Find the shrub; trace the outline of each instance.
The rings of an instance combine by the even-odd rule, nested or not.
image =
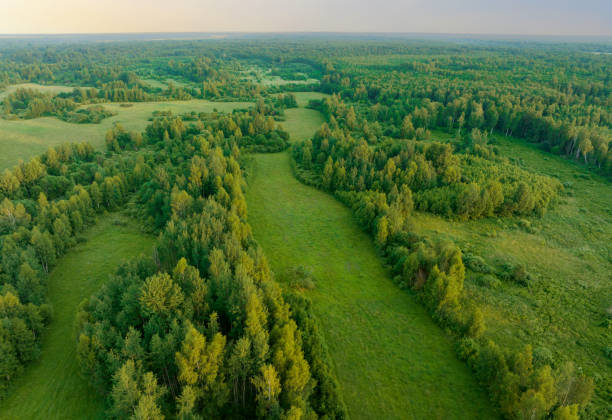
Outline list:
[[[533,350],[533,363],[535,367],[541,367],[547,365],[554,366],[554,360],[552,352],[546,347],[541,346],[537,347]]]
[[[522,230],[529,233],[535,233],[535,229],[532,226],[530,221],[524,219],[520,219],[518,222],[518,227]]]
[[[297,289],[302,289],[311,290],[315,288],[315,284],[311,270],[301,265],[290,270],[287,277],[288,282],[291,287]]]
[[[502,264],[501,268],[498,273],[498,275],[502,280],[507,281],[513,282],[519,285],[523,286],[527,286],[533,279],[530,273],[528,272],[523,264],[518,264],[514,265],[507,262]]]
[[[501,282],[495,275],[489,274],[485,274],[480,276],[477,278],[477,283],[481,286],[486,287],[492,289],[496,289],[500,287],[501,286]]]
[[[466,267],[471,270],[477,273],[491,273],[494,271],[485,261],[482,257],[469,253],[465,253],[463,256],[463,261]]]

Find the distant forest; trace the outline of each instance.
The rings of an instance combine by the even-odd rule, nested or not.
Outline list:
[[[551,352],[534,350],[527,336],[519,349],[487,336],[486,310],[465,285],[467,272],[479,274],[481,281],[527,292],[536,279],[525,264],[506,262],[495,268],[451,240],[418,234],[413,227],[416,213],[456,222],[511,220],[525,229],[566,200],[570,184],[526,168],[500,150],[498,138],[529,145],[551,156],[559,156],[589,171],[593,177],[612,178],[612,59],[610,43],[560,43],[486,40],[476,41],[294,37],[245,37],[238,39],[95,43],[72,39],[49,43],[21,40],[0,41],[0,88],[8,89],[2,97],[1,117],[12,122],[51,116],[72,124],[97,124],[114,115],[104,104],[193,100],[250,102],[250,106],[232,112],[188,113],[154,112],[143,132],[133,132],[116,123],[106,134],[104,151],[85,143],[57,146],[0,174],[0,395],[9,392],[12,381],[39,355],[44,332],[54,315],[47,296],[47,275],[101,212],[123,209],[158,237],[154,256],[126,261],[100,291],[82,303],[76,316],[78,362],[89,383],[108,397],[108,415],[114,418],[347,418],[347,413],[320,328],[307,297],[277,283],[247,221],[245,191],[249,153],[290,152],[296,177],[333,195],[349,207],[362,228],[369,233],[399,288],[415,294],[437,323],[455,338],[458,357],[464,359],[503,417],[510,419],[610,418],[612,348],[599,349],[608,363],[597,376],[580,368],[570,354],[556,361]],[[327,93],[323,99],[311,100],[307,107],[320,112],[326,122],[305,142],[294,142],[281,124],[288,110],[298,107],[295,92]],[[14,84],[67,85],[61,93]],[[605,332],[609,334],[612,316],[604,316]],[[262,83],[265,77],[284,83]]]

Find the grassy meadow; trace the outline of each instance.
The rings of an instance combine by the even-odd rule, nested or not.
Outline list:
[[[175,80],[175,79],[168,78],[166,79],[161,80],[155,79],[142,79],[142,81],[148,85],[153,88],[165,89],[168,87],[169,83],[171,83],[178,87],[184,87],[188,86],[188,84],[180,81]]]
[[[482,257],[490,267],[499,268],[503,263],[524,264],[533,279],[528,287],[502,282],[498,284],[483,282],[479,274],[467,272],[466,289],[484,308],[488,335],[512,349],[530,342],[538,356],[548,355],[556,362],[572,360],[596,381],[596,390],[592,408],[605,417],[612,415],[612,408],[609,403],[612,392],[612,367],[606,353],[612,344],[612,330],[610,320],[612,314],[612,183],[590,171],[582,165],[559,156],[554,156],[520,140],[495,136],[493,141],[503,154],[527,170],[557,178],[564,185],[565,193],[559,203],[542,217],[498,219],[494,218],[463,222],[421,213],[415,214],[414,229],[420,233],[454,240],[466,252]],[[448,139],[448,134],[434,132],[433,138]]]
[[[324,119],[320,112],[312,109],[304,108],[310,100],[321,99],[328,95],[316,92],[294,92],[299,108],[285,109],[285,120],[282,124],[283,128],[291,134],[290,142],[299,142],[311,138],[315,131],[324,123]]]
[[[317,79],[308,78],[304,80],[286,80],[277,75],[271,75],[271,69],[265,70],[256,66],[248,66],[247,69],[242,72],[244,75],[242,80],[249,80],[265,86],[278,86],[290,84],[317,84],[321,82]]]
[[[456,358],[452,340],[435,325],[426,311],[413,296],[398,289],[383,266],[368,235],[360,229],[349,210],[332,196],[302,184],[293,177],[288,153],[255,155],[247,198],[249,218],[255,237],[264,249],[278,280],[282,282],[289,271],[301,266],[312,272],[316,288],[308,293],[321,324],[351,418],[419,419],[426,418],[436,419],[495,418],[485,392],[478,387],[467,366]]]
[[[74,87],[70,86],[56,85],[42,85],[35,83],[23,83],[19,84],[11,85],[0,91],[0,101],[4,99],[4,97],[12,93],[20,88],[33,89],[48,93],[56,94],[64,92],[73,92]]]
[[[251,168],[247,196],[249,220],[256,238],[266,253],[278,280],[285,284],[289,273],[301,266],[313,274],[316,289],[306,292],[313,301],[315,312],[321,324],[351,418],[417,419],[426,418],[437,419],[496,418],[485,393],[476,383],[467,366],[456,358],[452,340],[434,324],[427,312],[412,295],[401,291],[395,286],[377,254],[369,236],[360,229],[349,210],[332,196],[301,183],[293,176],[288,153],[254,155]],[[288,111],[285,126],[294,141],[309,138],[324,120],[316,111],[299,108]],[[300,94],[298,100],[302,106],[310,99],[320,97],[316,94]]]
[[[76,310],[81,301],[96,292],[122,260],[142,254],[150,254],[155,237],[143,235],[135,223],[118,214],[108,214],[100,218],[97,224],[84,235],[86,242],[78,245],[59,261],[49,276],[49,299],[54,309],[53,319],[43,338],[41,355],[39,359],[27,366],[25,370],[12,385],[6,398],[0,406],[0,419],[92,419],[103,418],[103,400],[80,375],[76,355],[75,339],[73,329]]]
[[[128,130],[142,131],[148,123],[154,110],[170,110],[175,113],[180,113],[192,111],[201,112],[210,112],[215,109],[229,113],[232,109],[251,106],[249,102],[215,102],[202,100],[156,102],[134,103],[127,107],[117,103],[102,104],[117,114],[104,120],[99,124],[75,124],[62,121],[54,117],[45,117],[27,120],[8,120],[0,119],[0,171],[18,164],[19,159],[26,160],[43,153],[50,147],[63,143],[72,142],[88,141],[97,148],[103,148],[105,132],[116,123],[120,123]]]

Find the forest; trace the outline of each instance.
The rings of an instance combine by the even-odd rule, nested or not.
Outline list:
[[[0,40],[0,153],[9,156],[0,176],[0,418],[42,417],[47,377],[40,370],[58,304],[52,299],[57,265],[90,240],[87,234],[109,216],[118,230],[133,222],[154,243],[150,253],[124,259],[93,293],[72,292],[80,303],[72,309],[71,336],[64,339],[83,386],[101,403],[96,418],[269,418],[274,419],[423,418],[431,407],[438,407],[434,418],[605,419],[612,416],[612,344],[612,45],[605,43],[551,43],[486,40],[473,42],[400,39],[253,35],[219,40],[160,40],[95,43],[80,39],[56,43]],[[457,375],[458,384],[436,382],[433,394],[414,396],[409,390],[429,387],[426,379],[403,367],[401,353],[371,363],[389,370],[347,367],[346,361],[378,354],[361,340],[364,334],[381,343],[398,336],[397,326],[369,329],[329,302],[344,298],[357,313],[366,305],[346,281],[384,283],[393,296],[379,295],[384,308],[367,315],[382,320],[395,297],[423,312],[419,319],[402,324],[401,352],[418,354],[426,375]],[[321,215],[295,213],[289,178],[303,184],[302,198],[335,223],[356,227],[345,241],[376,268],[376,277],[355,277],[348,259],[332,262],[324,249],[298,248],[324,236]],[[265,181],[271,203],[249,201],[264,180],[268,158],[285,156],[289,165]],[[418,331],[443,347],[445,354],[417,350]],[[51,127],[61,133],[90,133],[79,142],[49,141]],[[77,409],[63,411],[61,396],[57,410],[46,414],[52,418],[83,418]],[[15,396],[31,386],[34,411],[21,411],[27,403]],[[292,228],[306,216],[309,236],[294,236]],[[342,204],[348,215],[324,206],[323,195]],[[331,321],[340,317],[349,330],[338,332]]]

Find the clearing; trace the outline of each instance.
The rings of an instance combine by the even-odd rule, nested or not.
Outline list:
[[[43,338],[40,358],[29,365],[9,389],[7,397],[0,406],[0,419],[94,419],[103,417],[103,400],[80,375],[78,364],[76,360],[76,344],[73,329],[77,308],[81,301],[98,291],[100,287],[115,270],[120,262],[131,257],[151,252],[155,237],[142,234],[134,222],[118,214],[100,216],[98,223],[85,233],[86,242],[76,246],[64,256],[49,275],[49,300],[54,309],[54,317]]]
[[[12,93],[18,89],[21,88],[33,89],[41,91],[45,93],[49,93],[56,94],[64,92],[72,92],[75,88],[75,87],[60,85],[42,85],[35,83],[22,83],[20,84],[10,85],[0,92],[0,101],[4,99],[4,97]]]
[[[491,284],[481,281],[480,275],[468,272],[465,284],[467,292],[484,310],[488,336],[506,348],[519,348],[528,343],[532,344],[536,357],[559,366],[564,361],[571,360],[596,382],[595,394],[588,410],[592,418],[609,418],[612,414],[612,407],[609,402],[612,385],[612,368],[608,354],[611,348],[612,332],[610,317],[612,310],[612,183],[579,163],[545,152],[522,140],[495,135],[492,140],[503,155],[507,156],[524,169],[557,178],[564,186],[566,193],[557,204],[542,217],[510,218],[493,218],[471,221],[458,221],[416,212],[414,226],[417,233],[453,240],[466,252],[482,257],[488,265],[498,269],[503,263],[523,264],[533,277],[528,287],[505,282]],[[452,137],[446,133],[435,131],[432,138],[445,140]]]
[[[316,286],[308,295],[313,301],[313,307],[322,327],[346,404],[351,418],[418,419],[480,419],[497,417],[483,389],[479,387],[466,365],[458,360],[454,351],[453,340],[436,325],[415,297],[394,285],[387,270],[383,266],[368,235],[359,228],[350,211],[332,196],[300,183],[292,174],[289,154],[285,153],[254,155],[247,195],[249,218],[255,237],[264,249],[278,280],[282,282],[289,271],[301,266],[312,272]],[[287,129],[299,128],[293,137],[304,138],[306,121],[295,122],[291,120],[307,110],[288,114]],[[321,118],[309,117],[311,134],[318,128]]]
[[[26,120],[8,120],[0,119],[0,171],[12,167],[18,163],[19,159],[27,160],[43,153],[50,147],[65,143],[88,141],[98,149],[104,148],[105,134],[115,123],[121,123],[127,130],[142,131],[148,123],[154,110],[165,111],[169,110],[177,114],[191,111],[200,112],[211,112],[215,109],[221,112],[229,112],[237,108],[246,108],[252,104],[245,102],[215,102],[203,100],[191,100],[189,101],[149,102],[127,104],[111,103],[104,103],[100,105],[118,114],[104,120],[99,124],[75,124],[62,121],[54,117],[44,117]]]

